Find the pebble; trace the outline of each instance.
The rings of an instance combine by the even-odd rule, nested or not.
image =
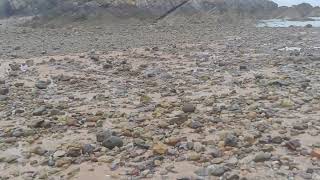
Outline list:
[[[271,153],[260,152],[256,154],[253,160],[256,162],[262,162],[270,160],[272,155],[271,154]]]
[[[102,146],[103,146],[109,149],[112,149],[116,147],[121,147],[123,146],[123,142],[121,138],[117,136],[111,136],[109,137],[102,142]]]
[[[47,81],[40,80],[35,83],[35,87],[37,87],[39,89],[47,89],[47,88],[49,84]]]
[[[196,108],[193,104],[187,103],[188,104],[184,104],[182,108],[182,111],[186,113],[191,113],[195,112]]]
[[[5,87],[0,87],[0,95],[7,95],[9,92],[9,88]]]
[[[33,113],[33,116],[40,116],[44,114],[45,113],[47,108],[45,106],[41,106],[37,108],[33,111],[32,115]]]
[[[100,128],[96,134],[96,138],[97,142],[103,142],[104,140],[109,138],[113,134],[111,130],[107,129],[101,130]]]

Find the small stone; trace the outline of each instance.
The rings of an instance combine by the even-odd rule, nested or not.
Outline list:
[[[186,103],[188,104],[184,104],[182,108],[182,111],[186,113],[191,113],[195,112],[196,108],[193,104],[192,104]]]
[[[192,161],[196,161],[200,160],[200,154],[195,152],[192,152],[188,154],[188,160]]]
[[[208,176],[209,175],[209,171],[208,168],[201,168],[197,170],[195,172],[193,172],[199,176]]]
[[[232,174],[230,175],[225,179],[230,180],[239,180],[240,178],[241,177],[237,174]]]
[[[301,147],[301,144],[299,140],[291,140],[287,142],[286,141],[285,145],[288,149],[293,150],[297,150],[297,148]]]
[[[248,69],[246,65],[241,65],[240,64],[239,69],[243,71],[243,70],[247,70]]]
[[[38,120],[34,120],[30,123],[29,127],[34,128],[38,128],[42,127],[42,125],[44,122],[44,120],[40,119],[36,119]]]
[[[121,147],[123,146],[123,142],[121,138],[116,136],[110,136],[110,137],[106,139],[102,142],[102,146],[103,146],[109,149],[112,149],[116,147]]]
[[[66,152],[62,150],[56,150],[58,151],[54,152],[53,157],[56,159],[62,157],[64,157],[66,154]]]
[[[40,106],[40,107],[34,110],[33,112],[33,116],[39,116],[43,115],[46,111],[46,107],[44,106]]]
[[[0,95],[0,101],[7,101],[9,98],[8,97],[4,95]]]
[[[210,175],[217,176],[221,176],[226,172],[226,168],[224,166],[218,165],[210,165],[212,166],[208,166],[209,172]]]
[[[313,157],[320,158],[320,148],[316,148],[312,150],[310,155]]]
[[[77,147],[69,147],[67,153],[65,154],[69,157],[77,157],[81,155],[81,149]]]
[[[289,99],[286,99],[282,100],[280,104],[282,106],[280,107],[286,108],[290,108],[294,106],[294,103]]]
[[[272,155],[271,154],[271,153],[260,152],[258,153],[257,153],[253,160],[256,162],[262,162],[270,160]]]
[[[280,136],[275,136],[277,137],[273,137],[271,141],[273,142],[271,143],[277,144],[281,144],[283,142],[283,138]]]
[[[104,140],[109,138],[113,134],[111,130],[107,129],[103,129],[105,130],[98,130],[98,132],[96,134],[96,138],[97,142],[103,142]]]
[[[194,145],[194,147],[193,147],[195,151],[199,153],[200,152],[204,149],[204,146],[199,142],[195,142]]]
[[[71,160],[68,158],[60,158],[62,159],[58,159],[55,163],[56,168],[57,167],[61,167],[66,165],[70,165],[71,164]]]
[[[247,115],[248,119],[256,119],[257,117],[257,113],[255,112],[249,112]]]
[[[306,27],[304,28],[310,28],[314,27],[310,24],[308,24],[304,26]]]
[[[1,87],[0,90],[0,95],[7,95],[9,92],[9,88],[5,87]]]
[[[171,119],[169,123],[171,124],[175,124],[179,125],[179,126],[187,121],[188,121],[188,115],[186,114],[180,114]]]
[[[238,143],[238,139],[237,136],[236,136],[232,133],[228,133],[225,138],[224,140],[225,146],[227,146],[236,147]]]
[[[37,87],[39,89],[46,89],[48,87],[49,83],[46,81],[40,80],[35,83],[35,87]]]
[[[162,155],[166,153],[168,149],[168,146],[160,142],[159,142],[155,144],[154,144],[152,149],[153,149],[154,154],[157,154]]]
[[[38,154],[36,155],[42,156],[48,151],[43,148],[39,146],[36,147],[31,150],[31,153]]]
[[[93,145],[89,144],[84,144],[82,147],[82,154],[92,154],[95,148]]]
[[[20,157],[16,155],[7,155],[4,160],[4,162],[11,163],[17,162],[17,161]]]

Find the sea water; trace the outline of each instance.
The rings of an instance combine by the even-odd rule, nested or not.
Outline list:
[[[258,22],[257,27],[288,27],[292,26],[303,27],[311,23],[312,27],[320,27],[320,17],[309,17],[314,20],[308,21],[296,21],[285,19],[277,19],[261,20]]]

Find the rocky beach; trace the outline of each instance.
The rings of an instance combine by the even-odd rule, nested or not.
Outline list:
[[[256,27],[251,18],[238,20],[231,16],[218,16],[210,14],[171,15],[155,21],[140,20],[133,18],[103,18],[65,23],[32,24],[29,17],[11,17],[0,20],[0,180],[20,179],[27,180],[39,179],[58,180],[67,179],[128,180],[139,179],[172,180],[288,180],[320,179],[320,29],[316,27],[296,27],[280,28]]]

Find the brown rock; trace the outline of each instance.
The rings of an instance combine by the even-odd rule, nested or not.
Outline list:
[[[159,143],[154,144],[153,149],[152,147],[154,154],[158,154],[162,155],[166,153],[168,149],[167,145],[166,145],[161,142],[157,142]]]
[[[312,158],[313,157],[320,158],[320,148],[315,148],[317,149],[313,149],[311,153]]]

